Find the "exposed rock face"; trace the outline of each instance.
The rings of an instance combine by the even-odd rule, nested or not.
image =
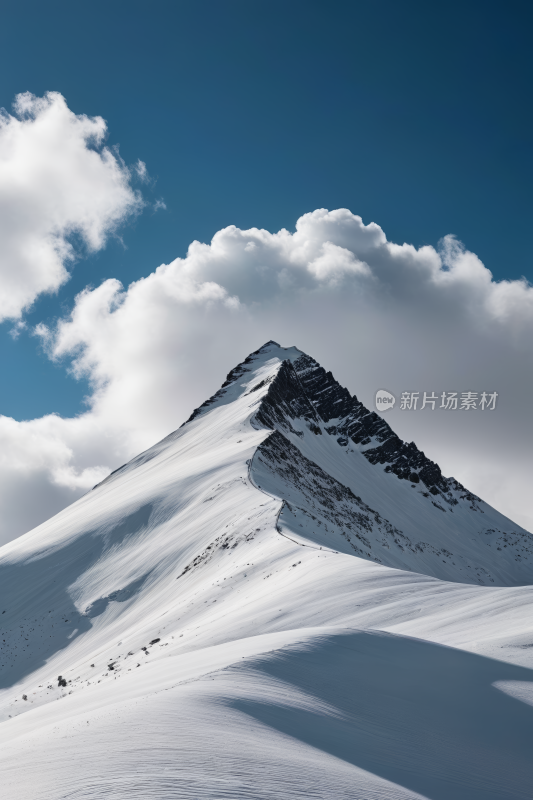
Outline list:
[[[275,378],[270,384],[268,391],[256,416],[257,421],[267,427],[279,427],[283,429],[294,430],[289,420],[301,419],[306,422],[310,430],[317,434],[321,434],[320,423],[322,421],[311,400],[306,394],[297,372],[290,361],[284,361],[281,366]]]
[[[448,492],[450,487],[442,475],[439,466],[427,458],[423,452],[419,450],[413,442],[407,444],[400,439],[377,413],[369,411],[355,396],[351,396],[347,390],[339,385],[332,375],[311,358],[304,354],[294,365],[307,395],[325,423],[333,423],[327,428],[328,432],[341,438],[343,445],[348,438],[357,444],[368,445],[373,439],[378,445],[364,451],[365,457],[373,464],[387,464],[386,471],[394,473],[399,478],[416,482],[421,479],[428,488],[433,487],[443,492]]]

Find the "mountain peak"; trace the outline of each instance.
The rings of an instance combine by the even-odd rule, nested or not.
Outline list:
[[[282,348],[278,343],[268,342],[235,367],[228,375],[220,390],[192,413],[188,423],[237,402],[254,427],[276,432],[258,448],[256,462],[277,476],[271,494],[328,517],[329,493],[346,500],[342,513],[337,512],[335,524],[341,531],[333,543],[313,532],[316,541],[379,563],[451,580],[484,584],[533,583],[531,536],[497,512],[453,478],[445,478],[437,464],[429,459],[413,442],[404,443],[378,413],[369,410],[314,359],[296,348]],[[321,475],[316,483],[307,479],[309,474]],[[292,467],[287,473],[282,463],[288,459]],[[510,536],[514,544],[508,551]]]
[[[288,362],[278,377],[276,387],[283,383],[284,390],[268,396],[265,401],[273,414],[273,403],[287,401],[286,392],[291,394],[290,404],[285,410],[286,418],[291,418],[296,405],[301,409],[306,407],[305,417],[319,417],[325,425],[328,434],[336,437],[340,446],[347,446],[350,441],[364,449],[365,456],[371,463],[385,465],[385,470],[402,479],[417,483],[422,480],[430,491],[447,492],[450,487],[441,473],[440,468],[420,451],[413,442],[407,444],[399,438],[381,416],[369,410],[334,379],[332,373],[327,371],[310,356],[295,347],[284,348],[272,340],[248,356],[229,372],[220,389],[192,413],[187,422],[194,420],[203,413],[222,403],[232,402],[238,394],[250,390],[250,378],[274,359],[276,363],[275,370],[280,369],[283,362]],[[265,379],[261,383],[255,382],[253,392],[265,385]],[[266,423],[265,410],[262,416]]]

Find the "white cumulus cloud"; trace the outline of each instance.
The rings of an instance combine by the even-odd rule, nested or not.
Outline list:
[[[90,252],[101,249],[110,233],[131,214],[139,211],[143,203],[140,194],[130,187],[131,173],[118,155],[103,144],[107,130],[103,118],[74,114],[59,93],[51,92],[40,98],[28,93],[18,95],[14,104],[14,114],[0,112],[0,319],[18,319],[40,294],[55,292],[68,278],[67,267],[76,256],[71,236],[78,235]]]
[[[309,352],[371,409],[375,391],[448,391],[499,392],[498,406],[495,412],[406,412],[396,404],[386,419],[404,439],[413,440],[444,469],[518,522],[533,530],[533,516],[527,499],[533,464],[529,436],[533,377],[533,289],[524,281],[496,282],[477,256],[449,236],[437,248],[390,243],[381,228],[343,209],[329,212],[321,208],[298,219],[295,231],[241,230],[233,226],[217,232],[209,245],[193,241],[187,254],[127,287],[112,279],[77,296],[71,313],[52,327],[40,326],[38,330],[52,359],[67,359],[76,374],[88,377],[93,390],[88,411],[71,420],[53,416],[22,423],[0,417],[0,519],[5,520],[0,535],[5,541],[28,528],[28,511],[19,499],[33,492],[38,499],[31,523],[45,516],[92,486],[96,479],[179,426],[204,399],[218,389],[229,369],[270,338]]]

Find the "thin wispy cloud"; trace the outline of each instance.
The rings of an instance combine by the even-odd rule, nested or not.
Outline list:
[[[150,180],[147,168],[145,163],[139,159],[138,159],[135,165],[135,171],[139,179],[143,182],[147,182]]]

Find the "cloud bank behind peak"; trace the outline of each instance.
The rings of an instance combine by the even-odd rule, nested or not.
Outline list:
[[[497,282],[477,257],[449,235],[437,248],[391,243],[377,223],[366,224],[347,209],[319,209],[299,218],[294,232],[230,227],[216,232],[210,244],[192,242],[185,258],[179,258],[126,287],[113,278],[78,295],[71,312],[52,327],[38,327],[51,358],[66,360],[75,374],[88,378],[93,389],[87,412],[67,420],[54,415],[24,422],[0,418],[0,468],[11,488],[0,495],[4,541],[18,535],[92,486],[96,480],[181,424],[195,407],[218,388],[229,369],[270,338],[300,348],[315,357],[371,409],[375,390],[434,392],[498,391],[498,405],[494,412],[401,411],[398,403],[386,418],[401,437],[414,441],[444,469],[519,523],[533,530],[533,517],[528,498],[533,463],[529,439],[533,365],[533,290],[525,281]],[[20,500],[28,490],[47,500],[29,511]]]

